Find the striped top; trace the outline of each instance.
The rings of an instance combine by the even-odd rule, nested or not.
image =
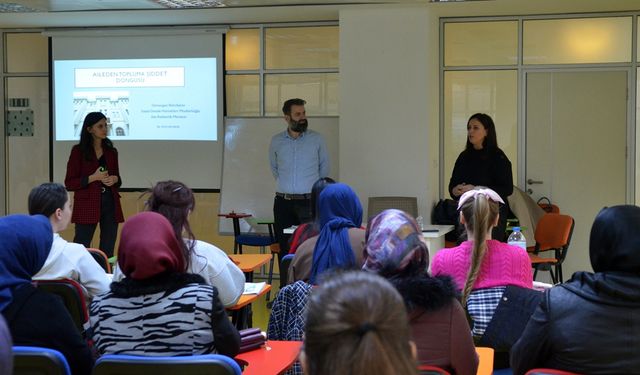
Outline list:
[[[211,319],[212,303],[214,296],[214,290],[210,285],[188,284],[172,293],[164,291],[125,298],[116,297],[110,292],[95,297],[91,304],[90,319],[93,340],[99,354],[120,354],[158,356],[186,356],[200,354],[216,353]]]

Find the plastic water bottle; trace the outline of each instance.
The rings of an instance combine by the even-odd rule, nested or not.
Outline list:
[[[416,220],[417,226],[418,226],[420,230],[424,230],[424,221],[422,216],[418,216],[417,218],[416,216]]]
[[[510,245],[517,246],[522,248],[526,250],[527,245],[526,244],[526,240],[524,236],[521,231],[521,227],[513,227],[512,232],[509,236],[507,242]]]

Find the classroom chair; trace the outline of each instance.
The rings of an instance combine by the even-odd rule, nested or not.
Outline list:
[[[92,375],[140,375],[144,374],[163,375],[171,375],[175,374],[186,375],[198,375],[202,374],[215,375],[242,375],[240,367],[233,359],[223,355],[215,354],[170,357],[166,356],[159,356],[155,357],[147,356],[120,355],[114,354],[107,354],[100,357],[96,362]]]
[[[272,254],[272,257],[270,261],[268,275],[268,284],[272,284],[274,259],[280,251],[280,247],[276,239],[274,229],[274,223],[271,221],[263,221],[253,218],[244,218],[252,227],[259,225],[267,225],[269,234],[251,233],[235,233],[235,244],[237,247],[239,254],[242,254],[243,245],[246,246],[260,247],[260,253],[265,253],[268,246]],[[270,290],[266,296],[267,302],[270,298]]]
[[[535,368],[537,369],[532,369],[528,371],[525,375],[580,375],[580,374],[572,372],[560,370],[544,368]]]
[[[84,336],[84,334],[89,325],[89,315],[86,303],[85,302],[82,288],[78,282],[70,279],[58,279],[54,280],[35,280],[32,282],[34,286],[46,292],[60,296],[64,304],[67,309],[80,333]]]
[[[377,197],[368,197],[367,217],[371,218],[383,211],[387,209],[398,209],[406,212],[415,218],[418,216],[417,197],[389,196],[381,196]]]
[[[106,273],[112,273],[111,264],[110,264],[107,256],[102,250],[95,248],[87,248],[87,249],[97,263],[104,269]]]
[[[420,375],[449,375],[451,374],[447,371],[439,367],[428,365],[419,365],[418,370]]]
[[[562,264],[566,256],[571,239],[575,223],[574,219],[570,215],[556,214],[545,214],[540,220],[536,226],[535,235],[536,244],[530,257],[532,261],[532,265],[535,269],[534,274],[534,281],[538,271],[549,271],[553,284],[559,283],[563,282]],[[541,252],[547,252],[554,251],[554,257],[548,258],[543,258],[538,255]]]
[[[48,348],[27,346],[13,346],[14,375],[71,375],[70,368],[66,359],[63,354],[56,350]]]

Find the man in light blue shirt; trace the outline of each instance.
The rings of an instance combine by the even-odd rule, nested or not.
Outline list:
[[[307,130],[308,124],[305,108],[306,101],[299,99],[288,99],[283,106],[284,118],[288,126],[286,130],[273,136],[271,140],[269,151],[270,168],[277,183],[276,195],[274,201],[274,227],[281,251],[279,257],[288,252],[288,237],[282,234],[283,229],[295,225],[306,222],[311,220],[310,194],[312,186],[319,178],[327,177],[330,169],[329,158],[324,138],[318,133],[312,130]]]

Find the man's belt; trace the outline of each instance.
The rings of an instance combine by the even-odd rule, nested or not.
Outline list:
[[[276,192],[276,196],[281,197],[287,200],[304,200],[312,198],[310,193],[304,194],[293,194]]]

